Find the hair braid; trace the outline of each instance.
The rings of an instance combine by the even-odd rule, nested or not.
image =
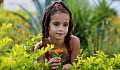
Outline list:
[[[46,47],[45,46],[46,42],[46,38],[48,37],[48,27],[46,26],[47,24],[50,20],[48,22],[47,18],[50,18],[47,16],[51,14],[49,14],[50,9],[57,3],[56,1],[53,5],[47,8],[42,20],[42,37],[43,35],[42,40],[42,46]]]

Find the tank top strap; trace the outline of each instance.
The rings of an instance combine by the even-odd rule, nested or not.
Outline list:
[[[71,51],[70,42],[69,40],[69,46],[67,48],[68,54],[71,55]]]
[[[48,51],[45,53],[45,57],[49,60],[50,60],[49,52]]]
[[[45,57],[49,60],[50,60],[49,52],[48,51],[45,53]],[[44,48],[46,48],[47,47],[48,39],[46,38],[44,39],[45,43]]]
[[[63,62],[66,63],[71,63],[71,51],[72,53],[70,45],[70,40],[69,42],[69,46],[67,47],[67,51],[69,55],[67,61]]]

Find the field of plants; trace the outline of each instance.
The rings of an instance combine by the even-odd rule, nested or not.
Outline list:
[[[70,10],[71,11],[74,23],[74,27],[72,33],[72,34],[77,36],[80,40],[80,47],[79,54],[77,57],[78,62],[76,63],[72,63],[73,67],[71,67],[67,70],[119,70],[120,68],[120,18],[117,14],[114,8],[109,8],[112,3],[109,3],[105,0],[98,0],[98,4],[94,2],[96,6],[91,6],[88,1],[80,0],[60,0],[63,1]],[[46,7],[42,7],[38,0],[36,0],[35,4],[37,9],[37,12],[32,12],[28,11],[21,6],[20,6],[22,10],[18,11],[4,10],[3,5],[5,4],[1,3],[0,4],[0,70],[43,70],[43,68],[39,68],[40,65],[45,67],[45,70],[49,70],[49,66],[47,62],[43,63],[35,63],[37,58],[49,50],[50,50],[55,47],[52,45],[47,44],[47,47],[37,51],[37,53],[33,52],[35,45],[41,41],[42,34],[41,33],[41,21],[43,13],[43,9]],[[58,49],[59,50],[53,51],[55,52],[54,56],[61,57],[58,53],[63,51]],[[45,6],[46,6],[50,4],[52,0],[49,0],[51,1],[46,0]],[[63,65],[61,65],[57,70],[61,70]],[[34,15],[35,16],[37,17],[35,19]]]

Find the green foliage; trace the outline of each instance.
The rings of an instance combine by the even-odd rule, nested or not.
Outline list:
[[[44,47],[40,50],[37,51],[37,53],[32,53],[34,54],[28,53],[26,50],[28,49],[24,47],[23,49],[22,46],[17,44],[13,47],[11,48],[13,49],[9,50],[11,52],[5,52],[5,55],[1,56],[0,61],[1,61],[0,68],[1,70],[4,69],[2,70],[7,69],[14,69],[12,70],[16,69],[14,70],[19,69],[26,69],[24,70],[33,69],[41,69],[39,67],[40,63],[35,64],[36,59],[41,55],[42,55],[47,51],[50,49],[54,48],[53,47],[47,46],[47,49],[46,47],[44,51]]]
[[[0,26],[3,25],[1,24],[5,22],[8,23],[12,23],[13,25],[14,26],[8,29],[6,29],[6,33],[5,34],[6,36],[11,38],[12,40],[13,38],[13,42],[19,44],[25,43],[26,42],[25,38],[28,38],[29,39],[28,35],[30,34],[34,34],[33,30],[31,30],[31,26],[32,28],[31,24],[28,23],[18,16],[11,13],[13,12],[11,10],[7,11],[2,8],[0,8],[0,14],[1,12],[0,20],[1,18],[0,22]],[[25,15],[27,14],[23,11],[21,10],[19,11],[14,11],[14,13],[19,13],[20,15],[24,15],[24,17],[28,20],[30,20],[28,15]],[[11,46],[7,46],[10,48],[12,47],[12,43]],[[30,12],[33,14],[36,14],[32,12]]]
[[[120,54],[114,54],[115,58],[108,58],[107,59],[108,55],[106,55],[101,51],[96,51],[97,54],[93,54],[96,55],[94,57],[92,56],[84,58],[81,56],[77,56],[76,60],[78,60],[78,62],[77,63],[73,62],[72,65],[73,63],[73,67],[70,67],[69,70],[110,70],[119,69],[120,68],[119,64],[120,66]]]
[[[102,22],[102,24],[99,28],[99,32],[96,31],[98,31],[97,28],[98,28],[97,25],[93,25],[90,31],[91,31],[91,32],[88,37],[85,38],[89,40],[87,41],[88,45],[88,49],[87,47],[86,51],[89,52],[89,55],[92,55],[96,52],[94,51],[100,50],[104,51],[105,54],[109,55],[109,57],[113,57],[113,54],[119,53],[120,51],[120,46],[119,48],[120,42],[120,23],[119,25],[120,21],[119,22],[120,18],[118,16],[112,15],[108,18],[107,17],[105,22]]]
[[[36,36],[29,35],[29,36],[31,40],[30,40],[26,38],[26,44],[21,44],[23,45],[28,49],[25,51],[29,52],[34,50],[34,47],[37,42],[38,44],[40,39],[41,41],[41,34],[39,34]]]
[[[119,48],[120,42],[119,38],[120,39],[119,35],[120,31],[119,19],[118,16],[114,15],[116,14],[116,11],[112,8],[110,8],[110,7],[112,3],[112,2],[113,1],[109,2],[105,0],[98,0],[98,3],[94,2],[95,4],[95,5],[91,7],[91,6],[88,1],[80,0],[64,0],[65,4],[67,5],[70,10],[72,14],[73,20],[75,23],[74,31],[72,33],[80,38],[81,48],[85,49],[84,50],[84,52],[88,52],[89,53],[85,55],[88,56],[92,55],[93,57],[96,50],[100,50],[104,51],[104,53],[109,55],[109,57],[113,57],[114,52],[115,53],[119,53],[120,52]],[[88,41],[89,40],[91,41]]]
[[[4,1],[2,0],[0,0],[0,3]]]
[[[108,7],[112,4],[108,4],[103,0],[99,1],[99,5],[95,4],[98,5],[92,9],[91,8],[88,3],[81,0],[67,0],[67,3],[73,15],[73,20],[75,21],[76,25],[76,27],[74,27],[74,32],[72,32],[76,35],[79,35],[84,39],[87,41],[80,40],[83,42],[87,45],[88,48],[84,49],[80,49],[79,54],[76,59],[79,62],[75,63],[73,61],[73,67],[69,68],[69,70],[115,70],[120,69],[120,56],[119,51],[120,53],[120,46],[119,48],[120,42],[120,18],[119,18],[111,13],[115,13],[116,12]],[[30,20],[28,15],[23,11],[17,11],[13,13],[19,13],[20,15],[24,15],[24,16],[27,20],[27,21],[23,20],[24,19],[15,15],[10,11],[6,11],[2,8],[0,8],[0,12],[2,16],[0,16],[0,70],[43,70],[43,68],[39,68],[39,66],[41,66],[45,67],[46,70],[49,70],[49,66],[50,67],[47,62],[43,63],[39,62],[40,63],[35,63],[36,59],[47,51],[53,48],[55,46],[51,45],[47,45],[47,47],[37,51],[37,53],[33,53],[33,50],[36,43],[40,43],[39,42],[41,39],[41,34],[36,35],[38,36],[30,35],[34,33],[33,32],[29,30],[29,25],[32,29],[31,24],[25,22],[29,21]],[[61,65],[58,70],[60,69],[61,70],[63,65]],[[86,46],[82,45],[81,48],[83,48]],[[13,23],[11,24],[5,24],[7,23]],[[102,51],[97,51],[97,50],[101,50]],[[71,4],[72,2],[72,6]]]
[[[1,48],[7,44],[8,42],[12,40],[13,39],[7,38],[9,37],[4,37],[5,31],[7,29],[12,27],[12,24],[5,25],[7,24],[5,23],[3,23],[1,28],[0,29],[0,51],[1,49]]]
[[[31,36],[30,41],[28,38],[26,44],[22,44],[20,45],[16,44],[11,48],[13,49],[6,49],[2,48],[3,47],[4,47],[9,44],[8,42],[13,40],[9,38],[8,37],[7,39],[5,35],[3,35],[7,32],[4,30],[11,28],[12,24],[8,24],[4,23],[0,29],[0,37],[1,35],[0,41],[0,45],[1,43],[0,48],[1,48],[3,49],[0,49],[0,70],[19,70],[17,69],[21,70],[25,69],[23,70],[43,70],[43,68],[39,68],[39,66],[41,66],[45,67],[45,69],[49,70],[49,66],[50,67],[47,62],[43,63],[40,62],[35,64],[36,59],[40,56],[42,55],[49,50],[55,47],[53,46],[55,45],[50,45],[48,43],[46,48],[44,48],[44,47],[37,51],[37,53],[30,52],[31,47],[34,47],[36,42],[37,43],[38,43],[37,39],[41,38],[41,34],[39,34],[36,36],[29,35]],[[80,49],[79,54],[76,58],[77,62],[78,63],[73,62],[73,67],[69,67],[69,70],[92,70],[90,69],[95,70],[109,70],[120,69],[120,54],[114,54],[114,58],[108,58],[108,55],[106,55],[101,51],[96,51],[96,54],[94,54],[95,56],[86,57],[86,54],[88,53],[82,53],[83,49]],[[61,70],[63,65],[62,65],[58,68]]]
[[[6,42],[11,41],[11,39],[4,37],[3,38],[3,34],[7,33],[4,31],[8,28],[11,28],[12,24],[7,24],[7,26],[5,22],[0,29],[0,37],[1,35],[0,41],[0,45],[1,43],[0,48],[0,58],[1,56],[0,61],[0,70],[5,70],[7,69],[12,70],[10,69],[15,70],[19,69],[22,70],[24,69],[25,70],[33,69],[31,70],[35,69],[33,70],[39,69],[43,69],[38,67],[40,66],[38,65],[42,64],[40,63],[35,64],[36,59],[40,56],[42,55],[49,50],[55,47],[53,45],[49,46],[51,45],[47,45],[47,46],[45,49],[44,47],[37,51],[37,53],[31,53],[27,51],[31,45],[33,48],[34,43],[36,43],[36,40],[42,37],[41,36],[39,33],[37,36],[35,36],[29,35],[33,38],[32,39],[27,41],[29,41],[29,43],[20,45],[16,44],[11,48],[13,49],[1,49],[1,47],[5,47],[5,45],[9,44]]]
[[[109,4],[104,0],[99,0],[99,1],[98,5],[96,2],[96,6],[91,6],[88,1],[82,0],[64,0],[64,2],[68,7],[70,10],[72,14],[73,20],[75,24],[74,31],[72,33],[78,37],[79,37],[81,41],[81,46],[82,44],[81,48],[85,48],[85,47],[89,45],[85,43],[88,41],[87,40],[86,37],[88,37],[91,32],[90,30],[91,30],[94,25],[98,25],[96,26],[99,27],[102,23],[102,21],[106,21],[105,20],[109,15],[107,14],[115,14],[113,13],[117,14],[116,13],[113,8],[112,10],[110,7],[111,3]],[[96,29],[98,30],[98,28]]]
[[[11,10],[7,11],[2,8],[0,8],[0,14],[1,12],[0,20],[1,18],[0,23],[0,24],[3,23],[19,23],[19,21],[22,21],[22,18],[18,17],[19,16],[13,15],[11,12],[10,14]],[[27,19],[29,19],[29,16],[26,15],[24,11],[20,10],[22,11],[15,11],[15,13],[20,13],[18,14],[25,15],[23,16]]]

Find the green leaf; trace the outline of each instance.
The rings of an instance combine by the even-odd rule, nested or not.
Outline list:
[[[102,67],[99,67],[98,70],[106,70]]]
[[[82,54],[83,49],[81,49],[80,48],[79,53]]]

